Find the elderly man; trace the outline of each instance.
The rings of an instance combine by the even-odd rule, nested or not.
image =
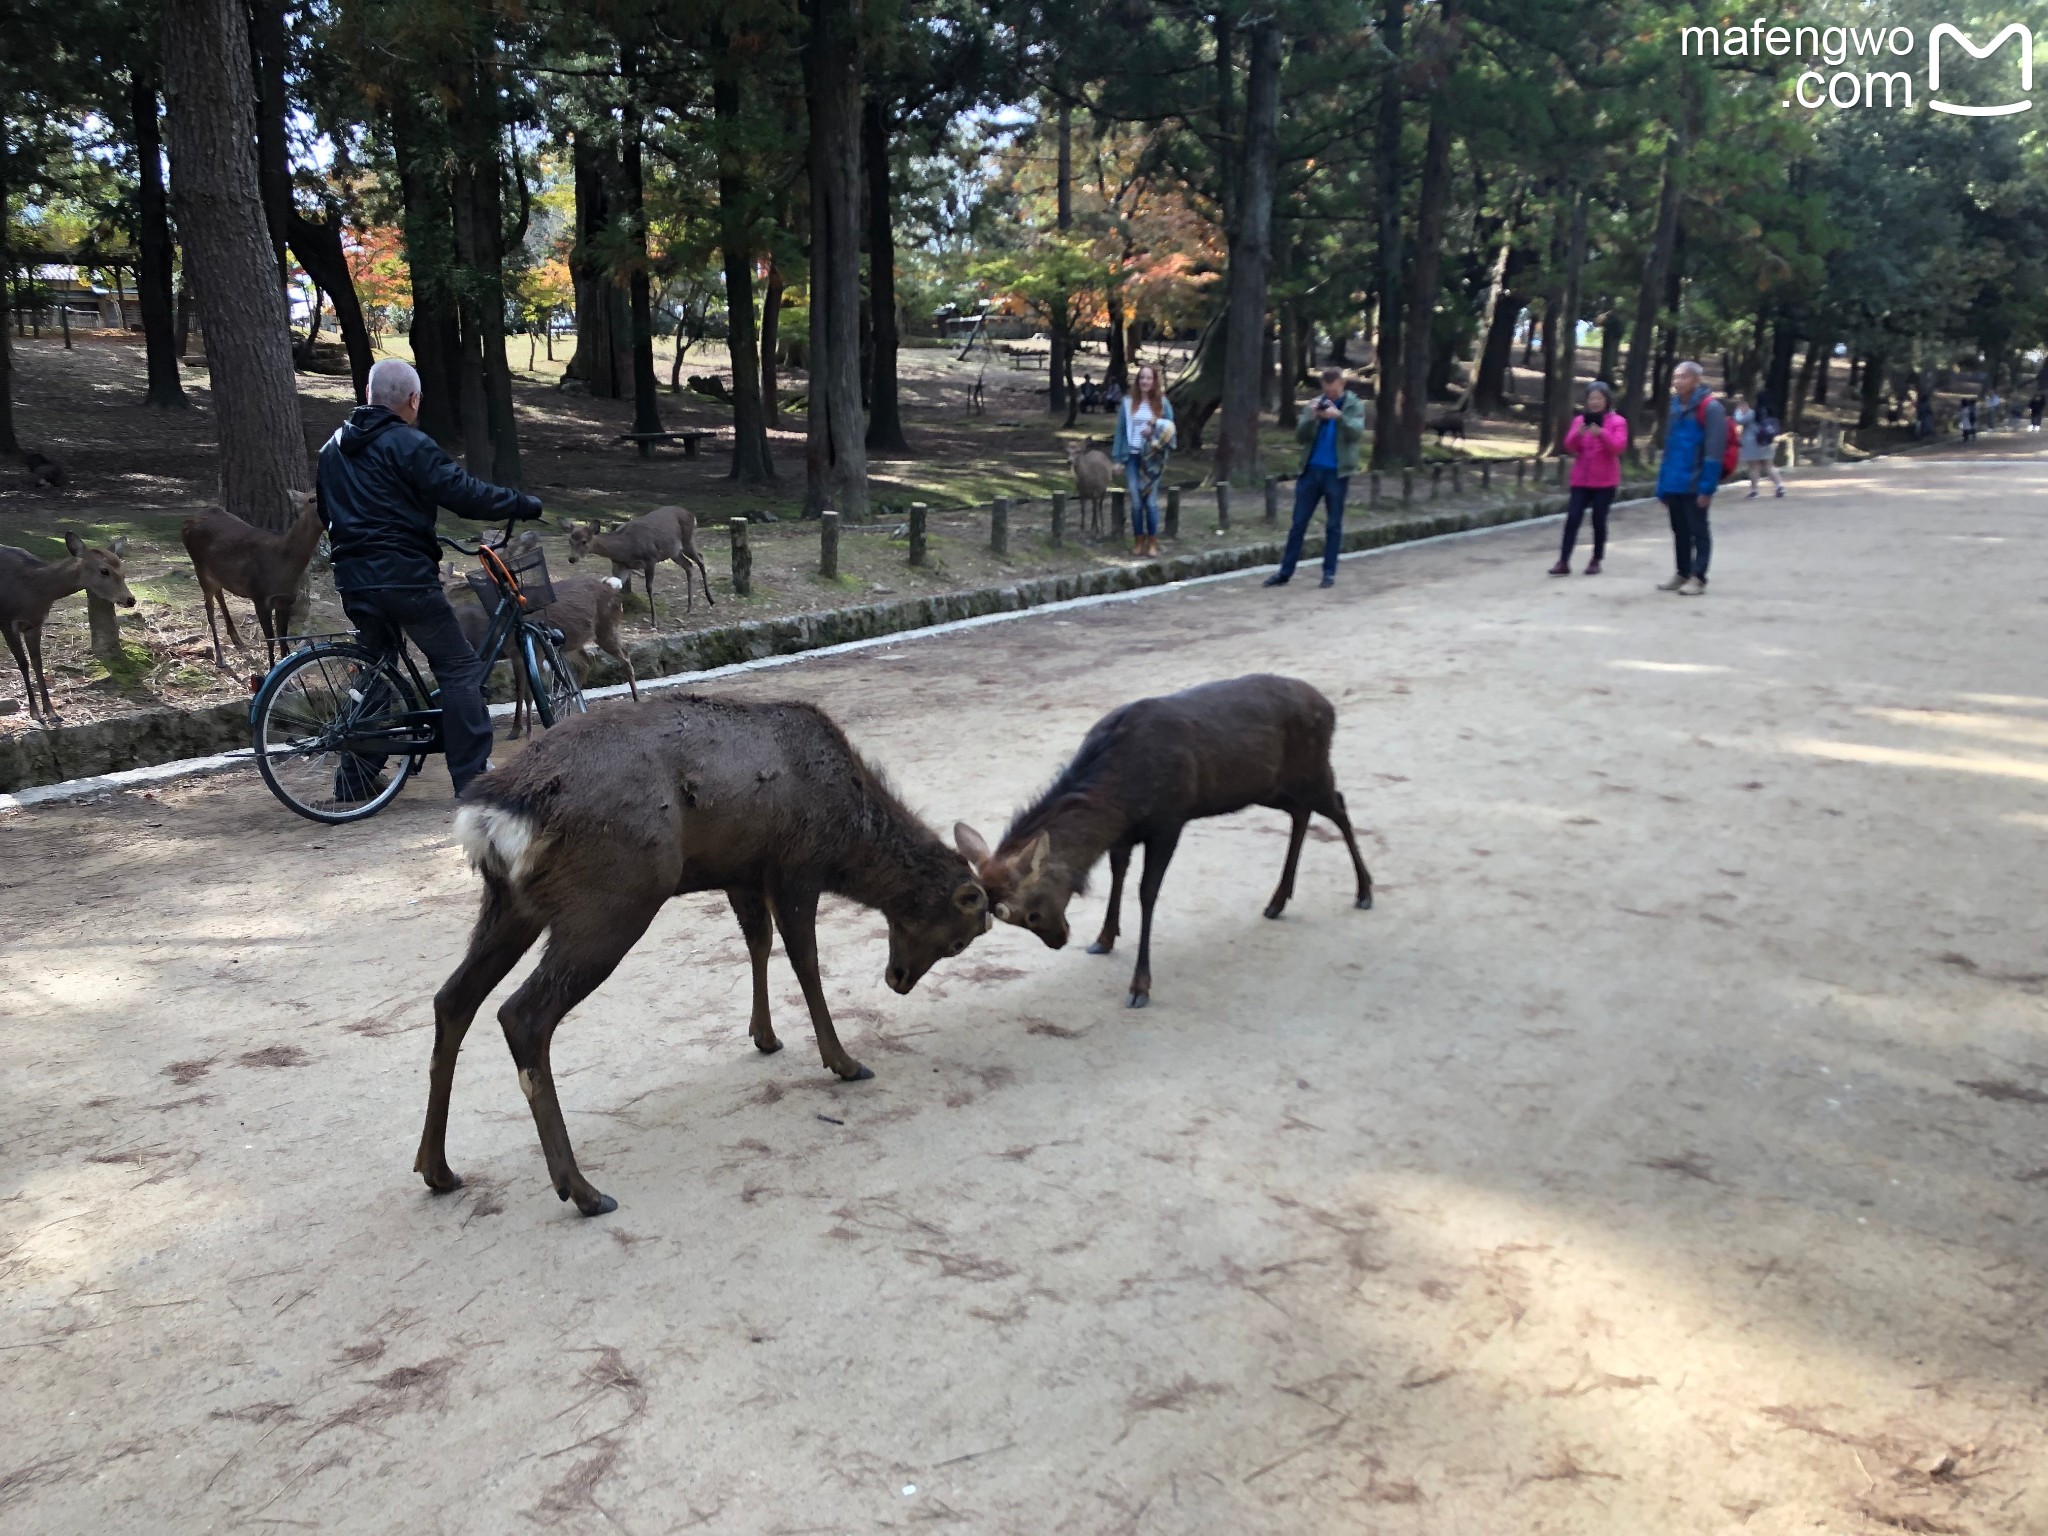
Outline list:
[[[1347,391],[1342,369],[1328,366],[1321,373],[1322,390],[1300,410],[1295,436],[1304,446],[1304,458],[1297,477],[1292,523],[1279,569],[1263,583],[1270,588],[1285,585],[1292,577],[1319,499],[1325,505],[1326,529],[1320,586],[1333,587],[1342,545],[1343,513],[1350,475],[1356,471],[1359,441],[1364,431],[1364,402]]]
[[[1726,435],[1725,408],[1706,391],[1700,364],[1684,360],[1673,371],[1673,389],[1656,489],[1668,510],[1676,551],[1676,572],[1670,580],[1659,585],[1658,590],[1696,597],[1705,591],[1712,546],[1708,509],[1720,479]]]
[[[421,378],[406,361],[385,358],[374,365],[368,378],[368,404],[358,406],[319,452],[317,478],[320,510],[329,532],[336,584],[347,616],[369,646],[394,650],[409,637],[424,656],[439,688],[446,760],[458,796],[488,766],[493,734],[481,689],[481,666],[440,586],[437,508],[481,521],[541,517],[539,499],[472,478],[428,436],[413,426],[420,407]],[[366,799],[376,793],[382,760],[351,758],[337,774],[337,799]]]

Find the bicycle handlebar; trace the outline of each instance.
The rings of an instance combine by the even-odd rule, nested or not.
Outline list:
[[[437,543],[441,546],[462,554],[473,556],[479,555],[485,544],[481,538],[473,545],[465,545],[458,540],[437,534]],[[500,549],[511,542],[513,528],[518,520],[516,517],[509,517],[498,545]]]

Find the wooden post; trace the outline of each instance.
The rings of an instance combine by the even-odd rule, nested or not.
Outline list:
[[[1524,486],[1527,469],[1527,460],[1517,459],[1515,463],[1516,487],[1519,492]]]
[[[1404,466],[1401,471],[1402,477],[1402,483],[1401,500],[1405,503],[1413,502],[1414,474],[1412,466]]]
[[[1440,495],[1444,465],[1439,462],[1431,465],[1429,493],[1429,500],[1434,501]]]
[[[744,597],[751,594],[751,554],[749,536],[750,520],[744,517],[737,517],[729,520],[731,548],[731,579],[735,594]]]
[[[1055,547],[1060,547],[1064,540],[1067,499],[1065,491],[1055,491],[1051,494],[1050,511],[1050,543]]]
[[[928,564],[927,533],[928,504],[913,502],[909,512],[909,548],[908,563],[913,567],[924,567]]]
[[[820,512],[820,575],[827,580],[837,580],[839,573],[840,517],[838,511],[826,510]]]
[[[1462,461],[1453,461],[1451,465],[1452,491],[1454,496],[1463,494],[1462,467]]]
[[[1106,531],[1108,537],[1114,540],[1121,537],[1122,530],[1128,526],[1126,519],[1126,491],[1122,489],[1115,489],[1109,492],[1109,527]]]
[[[1480,463],[1481,489],[1482,493],[1491,493],[1491,461],[1483,461]]]
[[[94,656],[111,667],[121,660],[123,653],[116,609],[110,601],[89,593],[87,599],[91,651]]]
[[[1279,483],[1277,477],[1269,476],[1265,482],[1265,502],[1264,521],[1269,526],[1277,526],[1279,503]]]
[[[1369,472],[1369,486],[1368,507],[1377,508],[1381,502],[1382,482],[1381,471],[1374,469]]]
[[[1178,539],[1180,532],[1180,488],[1176,486],[1167,488],[1163,528],[1163,535],[1170,539]]]
[[[1568,461],[1560,455],[1556,462],[1556,483],[1559,488],[1564,488],[1567,479]]]
[[[1009,524],[1010,498],[998,497],[992,501],[990,543],[991,551],[997,555],[1007,555],[1009,546]]]
[[[1217,508],[1217,521],[1219,531],[1229,531],[1231,524],[1230,520],[1231,510],[1230,500],[1231,490],[1229,482],[1219,482],[1215,488]]]

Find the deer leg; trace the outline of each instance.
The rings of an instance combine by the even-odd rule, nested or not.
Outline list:
[[[773,892],[772,901],[775,923],[782,935],[786,957],[796,974],[809,1009],[823,1065],[846,1081],[871,1079],[874,1073],[847,1053],[835,1033],[819,972],[815,931],[818,892],[786,889]]]
[[[685,581],[686,614],[694,612],[694,587],[691,580],[691,568],[685,556],[679,553],[672,560],[684,571]]]
[[[688,557],[696,565],[708,606],[716,606],[709,583],[707,566],[701,556],[692,551]],[[685,567],[686,587],[688,583],[688,567]]]
[[[768,903],[760,891],[732,887],[727,894],[743,932],[750,954],[753,984],[750,1035],[758,1051],[766,1055],[777,1052],[783,1047],[771,1025],[768,985],[768,969],[773,933]]]
[[[226,601],[227,591],[216,584],[215,597],[219,606],[221,619],[227,630],[230,642],[239,650],[245,649],[241,640],[230,609]]]
[[[1279,885],[1264,912],[1265,918],[1277,920],[1282,914],[1293,893],[1300,854],[1312,812],[1305,808],[1289,807],[1292,823],[1287,853]]]
[[[7,643],[21,673],[26,703],[32,721],[40,719],[36,689],[31,673],[20,630],[16,625],[10,624],[6,629]]]
[[[219,590],[203,580],[201,580],[202,597],[213,643],[217,669],[225,671],[226,666],[214,609],[215,602],[221,600]]]
[[[538,938],[542,924],[513,912],[503,885],[487,876],[484,902],[465,957],[435,996],[435,1039],[431,1060],[430,1088],[426,1120],[414,1167],[432,1191],[445,1192],[460,1188],[463,1181],[448,1166],[445,1154],[446,1124],[458,1051],[479,1006]]]
[[[1088,952],[1097,955],[1110,953],[1120,932],[1120,909],[1126,875],[1131,853],[1131,844],[1119,843],[1108,850],[1112,879],[1103,926],[1097,938],[1091,945]]]
[[[1154,905],[1166,871],[1175,850],[1181,829],[1175,826],[1169,833],[1146,840],[1145,860],[1140,882],[1141,928],[1138,958],[1132,978],[1127,1006],[1133,1008],[1148,1006],[1151,981],[1149,949],[1152,931]]]
[[[642,569],[645,592],[649,609],[650,625],[658,630],[658,621],[653,594],[653,577],[657,561],[649,560]]]
[[[499,1010],[499,1018],[534,1118],[554,1189],[561,1200],[573,1200],[585,1216],[601,1215],[616,1209],[616,1202],[585,1181],[576,1164],[552,1078],[550,1056],[552,1035],[561,1018],[608,977],[645,930],[662,903],[658,898],[620,911],[606,911],[600,903],[556,914],[544,957],[527,980]]]
[[[42,652],[43,627],[41,621],[25,629],[24,637],[36,681],[40,688],[45,723],[54,722],[56,716],[48,687]]]
[[[1357,882],[1356,908],[1370,910],[1373,905],[1373,890],[1371,876],[1361,855],[1342,795],[1332,786],[1326,790],[1323,803],[1317,808],[1323,816],[1337,826],[1344,838],[1353,863]]]

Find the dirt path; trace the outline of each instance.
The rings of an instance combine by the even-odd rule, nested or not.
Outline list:
[[[463,1058],[449,1146],[469,1189],[433,1200],[409,1170],[424,1098],[430,995],[458,954],[476,899],[431,779],[366,828],[322,833],[235,777],[0,822],[0,1017],[12,1070],[0,1143],[0,1524],[25,1530],[864,1531],[944,1524],[975,1532],[2039,1532],[2048,1529],[2048,1030],[2040,869],[2048,816],[2048,701],[2040,670],[2043,459],[1882,465],[1720,508],[1714,590],[1697,603],[1652,593],[1670,555],[1652,515],[1622,518],[1606,577],[1547,581],[1548,526],[1351,561],[1336,593],[1235,582],[787,668],[736,686],[822,700],[933,820],[995,826],[1115,701],[1257,667],[1299,673],[1339,700],[1338,766],[1383,893],[1374,913],[1350,911],[1342,849],[1313,841],[1286,921],[1258,918],[1284,849],[1282,820],[1258,813],[1193,829],[1166,886],[1150,1012],[1119,1007],[1128,967],[998,930],[901,1001],[883,989],[880,923],[835,907],[823,946],[842,1031],[879,1076],[843,1086],[817,1068],[789,972],[776,966],[784,1055],[747,1048],[743,947],[719,901],[680,900],[557,1039],[556,1066],[583,1165],[622,1208],[593,1223],[552,1199],[527,1111],[487,1016]]]

